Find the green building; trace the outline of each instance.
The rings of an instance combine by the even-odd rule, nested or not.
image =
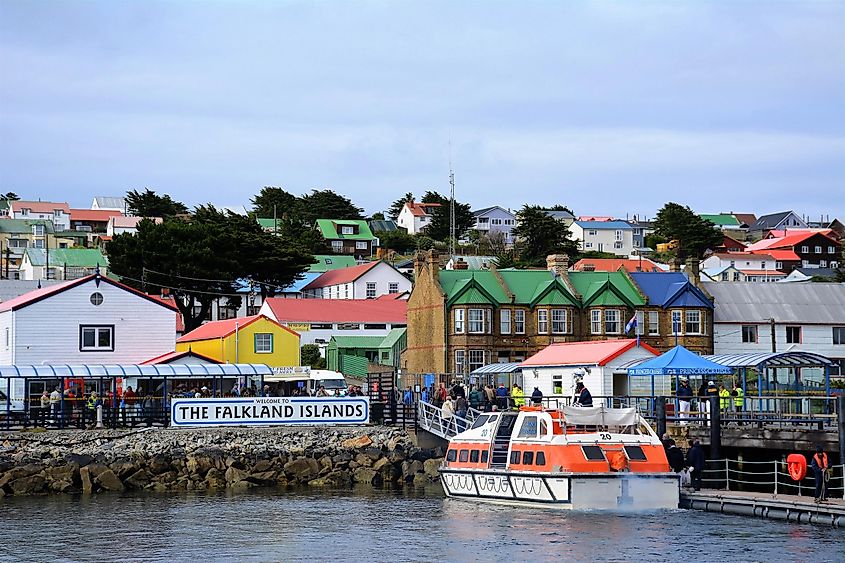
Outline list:
[[[333,336],[328,345],[326,351],[327,368],[351,376],[363,377],[367,375],[369,363],[379,364],[399,368],[400,356],[407,346],[406,328],[394,328],[385,336]]]

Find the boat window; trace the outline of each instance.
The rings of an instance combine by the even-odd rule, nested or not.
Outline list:
[[[479,450],[471,450],[470,455],[470,462],[474,463],[478,463],[479,459]]]
[[[496,414],[492,415],[489,415],[489,419],[488,422],[491,423],[495,422],[498,418],[498,415],[494,415]]]
[[[453,449],[449,449],[447,453],[447,457],[446,458],[447,462],[452,462],[456,461],[457,455],[457,450]]]
[[[537,416],[526,416],[524,419],[521,427],[517,436],[521,438],[530,437],[537,437]]]
[[[468,460],[469,454],[469,450],[461,449],[459,455],[459,461],[462,462],[467,462]]]
[[[633,461],[643,461],[648,460],[641,446],[625,446],[625,451],[629,459]]]
[[[489,458],[489,451],[487,450],[482,450],[481,453],[481,463],[487,463]]]
[[[534,452],[532,451],[526,451],[524,452],[523,453],[522,460],[522,464],[525,465],[533,465],[534,459]]]
[[[545,456],[544,452],[537,452],[536,457],[536,465],[540,466],[544,466],[546,463]]]
[[[603,450],[598,446],[582,446],[583,452],[587,460],[594,461],[604,461],[605,459]]]
[[[482,415],[475,419],[475,420],[472,425],[471,428],[475,429],[486,424],[490,416],[486,415]]]
[[[512,451],[511,454],[510,459],[510,463],[513,464],[519,464],[521,456],[521,455],[520,451]]]
[[[547,434],[547,430],[548,428],[546,420],[541,419],[540,424],[540,436],[546,436]]]

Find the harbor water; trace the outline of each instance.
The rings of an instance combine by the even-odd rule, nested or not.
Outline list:
[[[377,490],[367,487],[350,491],[250,491],[242,493],[162,495],[138,494],[64,495],[0,499],[0,561],[226,561],[624,561],[812,561],[845,561],[845,533],[838,529],[676,509],[652,514],[575,512],[503,507],[444,498],[437,486],[418,492]]]

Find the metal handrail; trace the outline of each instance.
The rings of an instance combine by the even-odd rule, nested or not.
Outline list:
[[[797,488],[798,496],[802,496],[804,489],[813,491],[815,487],[815,477],[810,472],[800,481],[795,482],[785,469],[787,464],[784,460],[764,461],[750,461],[725,458],[707,461],[712,467],[703,469],[701,481],[718,485],[723,485],[726,490],[736,490],[736,485],[748,485],[757,488],[771,488],[772,495],[785,494],[784,489],[794,492]],[[831,472],[826,488],[827,492],[841,491],[845,492],[845,464],[830,466]],[[738,468],[731,467],[732,464],[741,465],[749,464],[757,466],[770,465],[773,470],[759,471],[744,471]],[[843,485],[835,486],[840,480]]]
[[[444,438],[449,438],[471,427],[476,418],[482,413],[474,409],[468,409],[466,417],[460,417],[456,413],[444,420],[442,416],[442,409],[432,404],[420,400],[418,412],[418,425],[422,429]]]

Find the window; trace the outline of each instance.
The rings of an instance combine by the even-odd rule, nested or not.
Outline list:
[[[226,305],[218,304],[218,320],[225,320],[232,319],[236,317],[237,310],[233,307]]]
[[[397,294],[399,291],[399,286],[398,282],[390,282],[388,285],[388,294]]]
[[[833,345],[845,345],[845,327],[833,327],[832,329]],[[8,332],[7,335],[8,338]]]
[[[455,333],[465,333],[465,309],[454,309],[454,327]]]
[[[340,323],[336,326],[338,330],[359,330],[360,328],[360,324],[356,323]]]
[[[736,282],[740,281],[740,273],[738,272],[733,272],[733,281]]]
[[[505,219],[504,222],[505,225],[512,225],[514,224],[514,220],[512,219]]]
[[[494,218],[492,219],[491,220],[491,225],[500,225],[502,224],[502,220],[500,219]]]
[[[469,333],[484,333],[484,316],[485,310],[481,309],[469,309],[468,318],[468,329]]]
[[[659,335],[659,311],[648,311],[648,335],[652,336]]]
[[[546,463],[545,456],[544,452],[541,451],[536,453],[536,465],[540,466],[544,466]]]
[[[193,309],[193,317],[200,317],[202,313],[202,305],[195,305]],[[210,306],[203,317],[201,317],[204,320],[212,320],[212,310]]]
[[[778,270],[782,270],[783,266],[783,263],[781,262],[776,262],[775,265],[775,269]]]
[[[468,366],[470,372],[483,366],[484,364],[484,350],[469,350],[469,361]]]
[[[9,350],[10,344],[10,329],[8,326],[5,330],[5,348]]]
[[[701,334],[701,312],[696,310],[689,310],[685,312],[685,334]]]
[[[814,249],[814,253],[819,254],[823,253],[822,252],[822,247],[820,246],[815,246]]]
[[[388,351],[382,351],[381,354],[381,359],[382,361],[389,360],[390,358],[390,352]]]
[[[513,311],[514,319],[514,332],[517,334],[525,334],[525,310],[518,309]]]
[[[273,353],[273,333],[256,333],[254,336],[254,353]]]
[[[593,247],[593,243],[591,242],[586,242],[585,244],[585,248],[591,248]]]
[[[20,210],[20,214],[23,216],[28,216],[30,211],[30,209],[28,208],[23,208]]]
[[[338,240],[332,240],[331,243],[332,248],[333,252],[342,252],[343,246],[342,241]]]
[[[521,459],[521,452],[515,450],[511,452],[510,460],[510,464],[519,464]]]
[[[615,241],[617,242],[614,242],[614,247],[615,249],[619,249],[623,248],[623,242],[619,241]]]
[[[366,250],[368,249],[368,245],[367,241],[356,241],[356,250]]]
[[[366,285],[366,298],[368,299],[372,299],[376,297],[376,282],[367,282]]]
[[[828,246],[827,250],[828,254],[835,254],[835,247],[833,246]]]
[[[601,334],[602,330],[601,321],[601,310],[597,309],[593,309],[590,311],[591,315],[591,334]]]
[[[533,465],[534,459],[534,452],[532,451],[526,451],[524,452],[523,453],[522,460],[522,464],[525,465]]]
[[[382,323],[365,323],[364,325],[364,329],[367,330],[386,330],[387,326],[386,324]]]
[[[604,310],[605,318],[605,332],[609,334],[616,334],[621,332],[620,319],[620,315],[618,310],[610,309]]]
[[[469,458],[469,450],[463,449],[462,448],[459,452],[459,462],[467,462]]]
[[[567,327],[567,311],[564,309],[552,309],[552,332],[558,334],[562,334],[568,332]]]
[[[543,334],[548,333],[548,310],[544,309],[538,309],[537,312],[537,332]]]
[[[597,235],[597,231],[595,230],[589,230],[588,233],[588,235],[592,236],[596,236]]]
[[[581,447],[586,459],[590,461],[604,461],[605,459],[604,454],[601,447],[597,446],[585,446],[587,445]]]
[[[465,373],[465,350],[455,350],[455,373],[461,374]]]
[[[615,233],[615,241],[622,241],[623,239],[623,231],[621,230],[616,230]]]
[[[95,292],[91,294],[90,299],[91,304],[95,306],[98,306],[102,304],[104,300],[103,294],[99,292]]]
[[[344,235],[350,235],[354,234],[354,230],[352,226],[342,226],[341,229],[341,233]]]
[[[480,454],[479,450],[471,450],[470,455],[470,462],[474,463],[478,463],[479,459],[479,454]]]
[[[526,416],[523,421],[518,433],[518,438],[535,438],[537,435],[537,416]]]
[[[742,337],[742,343],[758,343],[758,333],[756,325],[744,325],[741,327]]]
[[[641,446],[624,446],[624,449],[628,457],[632,461],[646,461],[647,457],[644,452]]]
[[[801,252],[804,253],[809,253],[809,246],[805,245],[804,245],[802,246],[801,247]]]
[[[93,351],[97,352],[108,351],[114,351],[114,325],[94,325],[90,326],[80,325],[80,351]]]
[[[482,450],[481,453],[481,463],[487,464],[486,463],[488,462],[489,458],[489,451],[487,450]]]
[[[333,324],[319,323],[311,323],[310,326],[310,330],[329,330],[333,329]]]
[[[786,326],[786,344],[797,344],[801,343],[801,326]]]
[[[820,260],[819,265],[822,268],[826,268],[827,266],[827,261],[825,260]]]
[[[676,310],[671,312],[672,318],[672,334],[681,334],[681,311]]]
[[[721,281],[728,281],[728,274],[729,273],[725,272],[721,274]]]
[[[446,458],[447,462],[455,462],[457,458],[457,450],[453,449],[449,449],[451,450],[448,450]]]
[[[260,309],[260,305],[247,305],[246,312],[246,316],[254,316],[259,314]],[[211,313],[209,308],[209,312],[207,316],[208,320],[211,320]]]
[[[45,230],[45,226],[43,225],[37,224],[39,225],[32,225],[32,231],[34,236],[38,236],[39,237],[44,236]]]
[[[500,334],[511,334],[511,310],[507,309],[501,309],[500,312]]]
[[[489,218],[487,217],[482,217],[478,218],[478,223],[481,224],[488,224],[489,222]]]
[[[61,217],[61,216],[63,213],[64,212],[60,209],[55,209],[53,213],[54,217],[57,218]]]

